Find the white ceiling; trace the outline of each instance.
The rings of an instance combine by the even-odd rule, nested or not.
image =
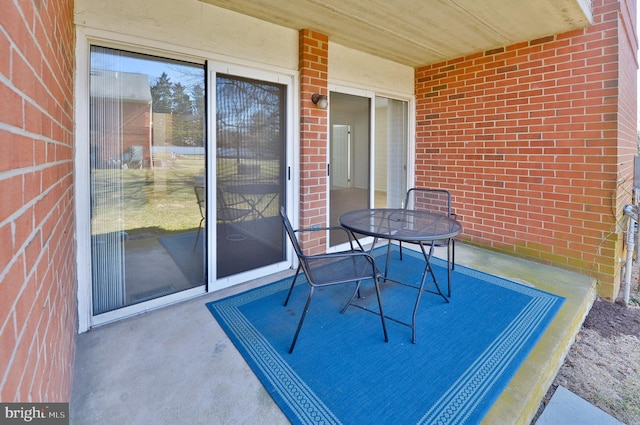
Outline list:
[[[400,63],[414,67],[421,66],[542,37],[589,26],[592,20],[591,0],[339,0],[200,0],[217,6],[296,30],[305,29],[313,30],[327,35],[330,41]]]

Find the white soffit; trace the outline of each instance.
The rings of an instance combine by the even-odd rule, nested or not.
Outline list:
[[[308,29],[327,35],[332,42],[365,52],[412,67],[417,67],[517,43],[586,27],[592,23],[591,0],[366,0],[199,0],[207,3],[295,30]]]

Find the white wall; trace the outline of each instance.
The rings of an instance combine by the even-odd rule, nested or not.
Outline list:
[[[298,32],[265,22],[194,0],[75,0],[75,22],[77,26],[107,31],[144,40],[143,44],[161,48],[166,42],[166,48],[180,50],[176,53],[198,54],[202,52],[211,53],[219,59],[226,57],[293,70],[297,70],[298,40]]]
[[[275,67],[298,71],[298,31],[278,26],[195,0],[75,0],[75,24],[81,27],[106,31],[123,36],[128,41],[138,39],[141,44],[168,50],[175,53],[215,58],[232,62],[251,63],[255,66]],[[411,96],[414,90],[414,69],[330,42],[329,49],[329,80],[334,83],[392,94]]]
[[[414,69],[410,67],[355,50],[329,42],[329,80],[335,84],[350,86],[376,92],[380,94],[394,94],[406,96],[412,96],[414,92]]]

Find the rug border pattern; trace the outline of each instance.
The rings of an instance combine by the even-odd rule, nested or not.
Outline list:
[[[262,336],[240,311],[238,307],[255,300],[287,289],[289,285],[288,280],[282,280],[274,284],[259,288],[244,297],[235,296],[217,303],[211,303],[207,304],[212,313],[217,314],[226,320],[219,324],[225,328],[229,328],[234,334],[242,336],[235,340],[242,345],[242,349],[251,355],[262,375],[273,387],[276,393],[301,423],[315,424],[328,423],[340,424],[341,422],[313,391]]]
[[[510,364],[512,359],[538,330],[536,325],[543,321],[554,308],[559,308],[564,301],[562,297],[500,277],[485,273],[456,264],[456,272],[523,294],[532,298],[526,306],[458,379],[420,419],[419,424],[458,424],[466,421]],[[244,316],[238,307],[262,297],[288,289],[289,281],[285,279],[275,283],[219,301],[207,303],[208,307],[228,333],[238,335],[234,340],[238,347],[250,355],[260,371],[253,371],[263,376],[273,387],[267,389],[282,400],[291,413],[303,424],[342,423],[331,411]],[[446,261],[433,257],[432,264],[446,268]],[[406,250],[408,254],[422,260],[422,253]]]

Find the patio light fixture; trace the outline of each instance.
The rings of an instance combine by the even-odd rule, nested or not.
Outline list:
[[[317,93],[314,93],[311,98],[312,102],[317,105],[318,108],[323,109],[327,109],[328,105],[328,100],[326,95],[321,95]]]

